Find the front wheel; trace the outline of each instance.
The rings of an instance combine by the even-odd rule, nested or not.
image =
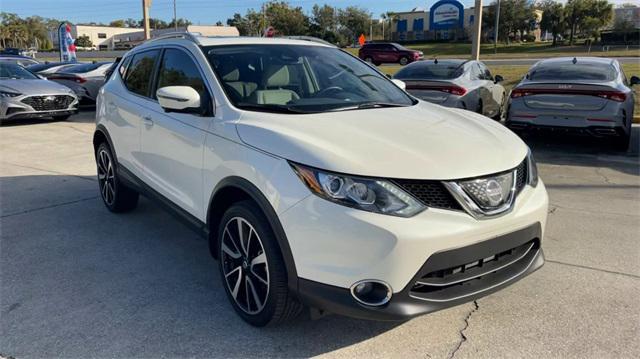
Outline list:
[[[230,207],[225,213],[220,223],[218,236],[219,266],[226,293],[235,311],[249,324],[259,327],[280,323],[292,318],[299,314],[302,306],[290,295],[287,284],[287,272],[281,252],[269,223],[257,205],[249,201],[242,201]]]

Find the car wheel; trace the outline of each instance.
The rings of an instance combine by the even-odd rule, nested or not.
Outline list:
[[[408,58],[403,56],[404,57],[401,57],[399,61],[400,65],[404,66],[408,64],[409,63],[409,59]]]
[[[373,63],[373,59],[370,57],[366,57],[365,60],[365,62],[372,64]]]
[[[629,131],[624,134],[615,138],[616,139],[612,139],[612,146],[615,150],[623,152],[627,151],[630,145],[631,139],[631,131]]]
[[[70,116],[71,115],[64,115],[60,116],[53,116],[53,119],[56,121],[63,121],[67,120]]]
[[[104,142],[99,145],[96,155],[97,173],[100,192],[104,204],[109,210],[116,213],[125,212],[132,210],[137,206],[139,195],[136,191],[128,187],[121,182],[118,176],[117,167],[108,144]]]
[[[302,305],[290,295],[287,283],[287,273],[283,258],[271,227],[261,210],[252,201],[243,201],[233,205],[226,211],[221,220],[218,233],[219,266],[226,293],[235,311],[249,324],[259,327],[281,323],[296,316],[300,313]]]

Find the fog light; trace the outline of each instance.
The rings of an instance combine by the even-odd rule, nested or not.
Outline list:
[[[388,284],[382,281],[374,280],[364,280],[356,283],[351,287],[351,294],[357,301],[365,305],[372,306],[380,306],[388,303],[392,295],[392,289]]]

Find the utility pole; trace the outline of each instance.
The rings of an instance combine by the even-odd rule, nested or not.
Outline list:
[[[373,41],[372,28],[373,28],[372,23],[373,20],[371,16],[370,21],[370,33],[369,35],[370,41]]]
[[[144,36],[145,40],[146,40],[150,39],[150,35],[149,16],[149,8],[151,5],[151,0],[142,0],[143,12],[143,18]]]
[[[482,0],[475,0],[474,19],[474,31],[472,37],[472,47],[471,56],[473,60],[479,60],[480,50],[481,31],[482,17]]]
[[[173,4],[174,20],[174,26],[176,33],[178,30],[177,19],[176,4],[176,0],[173,0]]]
[[[495,17],[496,17],[495,21],[494,32],[494,53],[497,54],[498,34],[499,26],[500,6],[500,0],[497,0]]]

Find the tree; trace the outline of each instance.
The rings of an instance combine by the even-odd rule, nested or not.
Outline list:
[[[565,17],[570,30],[570,44],[574,44],[574,38],[578,31],[590,33],[589,35],[595,34],[597,36],[600,28],[610,23],[613,17],[613,6],[606,0],[568,0],[565,9]]]
[[[75,44],[77,47],[84,48],[92,48],[93,46],[93,44],[88,35],[83,35],[81,36],[80,36],[75,40]]]
[[[346,8],[339,10],[338,15],[339,27],[339,31],[352,42],[361,34],[367,33],[371,22],[371,13],[364,9],[354,6],[350,6]]]
[[[125,20],[121,19],[119,19],[110,22],[109,26],[114,27],[125,27]]]
[[[223,25],[222,21],[217,21],[215,25],[218,26],[223,26]]]
[[[304,13],[302,7],[290,7],[285,1],[270,1],[264,7],[264,14],[268,25],[273,27],[279,35],[306,35],[309,29],[309,18]]]
[[[321,7],[317,4],[312,7],[312,16],[311,20],[312,24],[318,28],[319,36],[324,39],[329,32],[335,32],[338,23],[337,18],[337,9],[331,6],[325,4]]]
[[[499,20],[498,37],[503,39],[508,44],[511,38],[515,38],[519,34],[521,38],[527,32],[533,29],[533,25],[536,20],[533,3],[527,0],[501,0],[500,7],[500,13]],[[495,23],[496,9],[495,1],[483,14],[483,32],[487,33],[489,29],[494,30],[493,27]]]
[[[168,23],[166,28],[174,28],[175,26],[174,24],[177,23],[177,27],[180,28],[185,28],[192,24],[192,22],[186,19],[182,18],[178,18],[174,23],[174,20],[173,20],[169,23]]]
[[[540,27],[542,31],[550,32],[553,37],[553,46],[556,46],[558,35],[562,33],[566,30],[566,25],[564,15],[564,10],[563,5],[552,0],[546,0],[539,4],[539,9],[543,11]]]
[[[125,26],[129,28],[138,28],[140,24],[139,20],[136,20],[132,18],[129,18],[125,20]]]

